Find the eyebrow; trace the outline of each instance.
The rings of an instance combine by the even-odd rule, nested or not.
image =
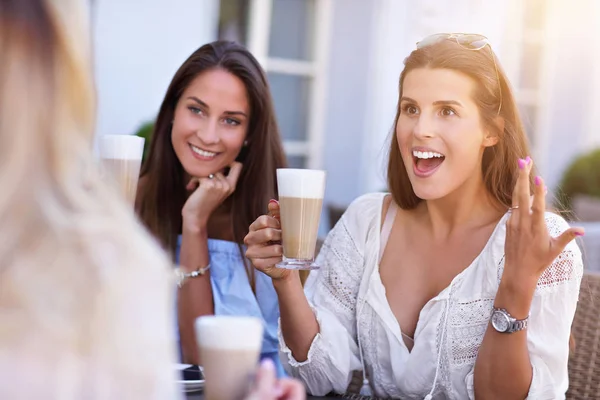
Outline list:
[[[189,96],[188,99],[192,100],[197,103],[203,107],[207,109],[211,108],[204,102],[198,98],[194,96]],[[225,111],[224,114],[229,115],[239,115],[243,116],[247,118],[247,114],[241,111]]]
[[[462,107],[464,108],[463,104],[455,100],[441,100],[433,102],[433,105],[453,105],[457,106]],[[400,100],[401,102],[405,101],[410,102],[417,104],[418,104],[418,102],[411,98],[403,96]]]

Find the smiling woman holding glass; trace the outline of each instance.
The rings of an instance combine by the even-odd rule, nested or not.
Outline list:
[[[275,267],[282,249],[271,241],[281,237],[277,204],[270,204],[270,215],[260,217],[251,225],[246,253],[256,267],[272,277],[281,308],[281,352],[287,372],[303,381],[310,393],[346,392],[354,370],[362,370],[364,394],[373,390],[379,396],[412,399],[509,399],[513,398],[550,399],[564,398],[568,385],[567,367],[570,330],[576,307],[583,270],[581,253],[574,239],[584,231],[570,227],[560,216],[545,211],[545,186],[542,177],[536,176],[513,94],[485,36],[470,34],[440,34],[423,39],[407,59],[399,83],[399,99],[390,148],[388,171],[389,193],[368,194],[356,200],[329,234],[317,261],[323,268],[316,274],[311,274],[304,293],[297,273]]]
[[[277,125],[266,75],[257,61],[243,46],[232,42],[218,41],[203,46],[194,52],[177,71],[166,93],[157,118],[148,156],[142,168],[137,199],[137,211],[142,221],[179,264],[178,321],[183,361],[196,364],[200,362],[194,328],[196,317],[209,314],[260,317],[265,323],[262,357],[269,357],[279,366],[277,331],[279,312],[276,296],[270,279],[264,275],[256,273],[244,256],[243,239],[251,222],[265,211],[265,204],[276,195],[276,169],[285,166],[285,158]]]

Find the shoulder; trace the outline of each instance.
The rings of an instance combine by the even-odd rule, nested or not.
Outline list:
[[[362,224],[376,217],[380,217],[384,201],[388,193],[380,192],[372,193],[365,194],[359,197],[352,202],[347,209],[342,218],[348,223],[358,224]]]

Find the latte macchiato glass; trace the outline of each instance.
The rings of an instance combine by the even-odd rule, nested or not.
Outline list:
[[[276,266],[280,268],[304,270],[320,268],[314,261],[315,252],[325,187],[326,175],[325,171],[304,169],[285,169],[277,169],[277,176],[280,211],[280,218],[282,234],[283,260]]]
[[[205,381],[204,391],[206,400],[238,400],[243,398],[250,389],[258,363],[263,339],[263,320],[254,317],[214,316],[200,316],[195,323],[195,329]]]
[[[99,152],[102,163],[103,171],[107,179],[116,186],[117,191],[123,195],[127,202],[133,205],[135,201],[144,145],[145,139],[140,137],[129,135],[103,135],[100,139],[99,148]]]

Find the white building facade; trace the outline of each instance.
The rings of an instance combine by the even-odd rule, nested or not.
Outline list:
[[[552,189],[559,182],[564,169],[577,154],[600,145],[600,60],[600,2],[593,0],[577,0],[577,7],[564,0],[422,0],[418,2],[405,0],[151,0],[141,3],[135,0],[93,0],[94,36],[99,103],[98,134],[134,132],[139,125],[155,116],[167,86],[176,69],[194,49],[219,37],[238,39],[245,43],[267,70],[287,153],[293,166],[325,169],[328,173],[326,203],[347,204],[362,193],[384,189],[388,141],[396,108],[398,79],[403,61],[421,38],[437,32],[477,32],[488,37],[512,83],[528,130],[534,159]]]

